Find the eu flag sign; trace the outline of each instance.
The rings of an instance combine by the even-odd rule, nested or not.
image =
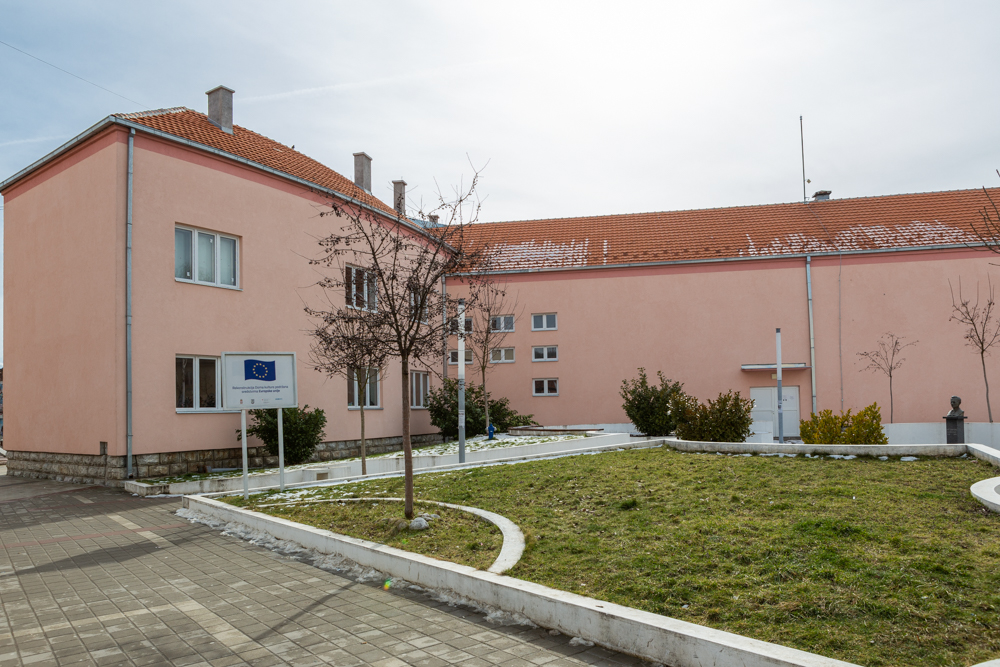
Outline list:
[[[276,376],[275,361],[265,361],[250,359],[244,360],[244,380],[276,381]]]

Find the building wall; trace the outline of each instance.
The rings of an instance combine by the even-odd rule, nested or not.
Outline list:
[[[318,251],[316,239],[343,223],[340,219],[318,217],[325,199],[306,189],[247,168],[138,133],[135,138],[133,200],[133,375],[134,455],[236,447],[240,413],[178,413],[175,407],[175,357],[179,354],[218,356],[225,351],[296,351],[300,403],[326,410],[326,441],[354,440],[360,436],[360,412],[347,409],[346,379],[325,377],[310,368],[305,304],[322,305],[318,269],[307,263]],[[5,340],[7,416],[5,446],[10,450],[98,455],[101,441],[108,442],[108,456],[125,455],[125,216],[128,132],[113,129],[5,192]],[[237,236],[240,240],[240,290],[177,282],[174,278],[174,226],[178,223]],[[401,376],[395,363],[382,381],[382,409],[366,409],[366,436],[389,439],[401,433]],[[425,410],[412,411],[412,434],[436,433]]]
[[[105,132],[74,152],[54,162],[4,192],[4,295],[6,398],[5,449],[23,451],[57,451],[69,454],[100,455],[100,442],[108,442],[108,454],[125,453],[124,325],[125,209],[126,150],[123,133]]]
[[[544,424],[583,424],[627,422],[618,393],[623,379],[635,377],[640,366],[654,379],[658,369],[704,401],[732,388],[747,396],[751,387],[777,385],[770,372],[742,372],[742,364],[775,363],[775,328],[781,327],[784,363],[810,363],[805,258],[794,258],[657,267],[529,273],[504,276],[522,314],[502,345],[516,347],[516,363],[495,365],[486,380],[492,394],[510,397],[513,406]],[[904,365],[894,373],[895,421],[936,421],[949,410],[948,398],[958,393],[970,419],[987,421],[982,372],[978,357],[964,344],[962,327],[951,320],[950,278],[956,287],[959,276],[967,293],[979,282],[984,298],[994,256],[976,250],[890,253],[856,256],[819,258],[813,260],[813,277],[818,409],[841,409],[841,358],[843,362],[844,409],[859,409],[877,400],[887,423],[889,419],[888,379],[882,374],[866,372],[858,352],[874,349],[879,336],[890,331],[918,344],[903,351]],[[811,370],[784,371],[783,385],[799,386],[801,415],[807,417],[811,409]],[[559,397],[533,397],[531,391],[532,378],[559,378]],[[558,312],[558,331],[531,332],[532,313]],[[559,346],[558,362],[531,362],[532,345]],[[987,359],[990,381],[996,374],[996,360]],[[449,293],[462,293],[458,281],[449,284]],[[478,374],[467,368],[474,382],[479,383]]]
[[[326,441],[357,439],[360,432],[360,412],[347,409],[346,379],[329,378],[311,369],[309,361],[309,320],[304,311],[304,305],[322,306],[324,295],[314,286],[322,273],[307,260],[318,255],[317,239],[345,223],[341,219],[318,216],[326,200],[299,187],[250,169],[139,134],[135,150],[134,258],[139,269],[134,277],[134,369],[135,453],[179,451],[234,446],[239,413],[178,413],[175,408],[175,356],[179,354],[217,356],[226,351],[296,351],[300,403],[324,409],[327,416]],[[174,224],[181,224],[236,236],[240,239],[240,290],[179,282],[174,279]],[[374,438],[398,436],[401,420],[399,364],[391,366],[382,383],[382,409],[366,409],[366,436]],[[413,411],[412,433],[435,433],[424,410]]]

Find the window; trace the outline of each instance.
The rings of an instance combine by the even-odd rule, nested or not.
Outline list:
[[[491,350],[491,363],[513,363],[515,360],[515,354],[514,352],[515,348],[511,347],[505,348],[495,348]]]
[[[451,334],[457,334],[458,332],[457,318],[455,318],[450,321],[449,328]],[[472,318],[468,317],[465,320],[465,332],[470,334],[473,330]]]
[[[429,373],[425,372],[411,372],[410,392],[411,408],[421,409],[426,408],[428,404],[429,382]]]
[[[369,408],[380,408],[380,403],[378,374],[376,369],[370,369],[365,397],[364,407]],[[360,408],[359,401],[361,394],[357,379],[358,373],[353,369],[349,369],[347,382],[348,388],[348,408]]]
[[[533,396],[558,396],[558,379],[554,378],[548,378],[544,379],[533,379]]]
[[[344,275],[346,306],[373,311],[377,310],[377,291],[376,276],[371,271],[347,265],[344,270]]]
[[[557,318],[556,313],[546,313],[542,314],[532,314],[532,331],[549,330],[557,330]]]
[[[491,330],[495,332],[514,332],[514,315],[504,315],[491,318]]]
[[[219,377],[220,365],[217,357],[178,356],[175,361],[176,397],[176,409],[181,410],[194,410],[217,409],[222,408],[218,401],[219,389]]]
[[[449,364],[454,365],[458,364],[458,350],[450,350],[449,353]],[[473,363],[473,353],[471,349],[467,349],[465,352],[465,363],[469,364]]]
[[[233,237],[197,229],[175,226],[175,276],[177,280],[234,288],[238,286],[238,240]]]
[[[425,294],[423,306],[420,310],[420,322],[425,324],[429,322],[428,313],[428,307],[429,295]],[[418,292],[411,290],[410,293],[410,305],[411,313],[414,313],[417,309],[420,298],[420,294]]]
[[[545,361],[558,361],[558,350],[557,346],[537,346],[532,348],[532,362]]]

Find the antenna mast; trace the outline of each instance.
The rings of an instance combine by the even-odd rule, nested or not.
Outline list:
[[[807,203],[805,166],[804,157],[804,141],[803,118],[800,114],[800,139],[802,162],[802,177],[803,197],[803,201]]]

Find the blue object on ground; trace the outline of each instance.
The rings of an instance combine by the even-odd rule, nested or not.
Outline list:
[[[488,426],[488,440],[492,440],[494,439],[495,431],[496,431],[495,427],[491,422]]]

